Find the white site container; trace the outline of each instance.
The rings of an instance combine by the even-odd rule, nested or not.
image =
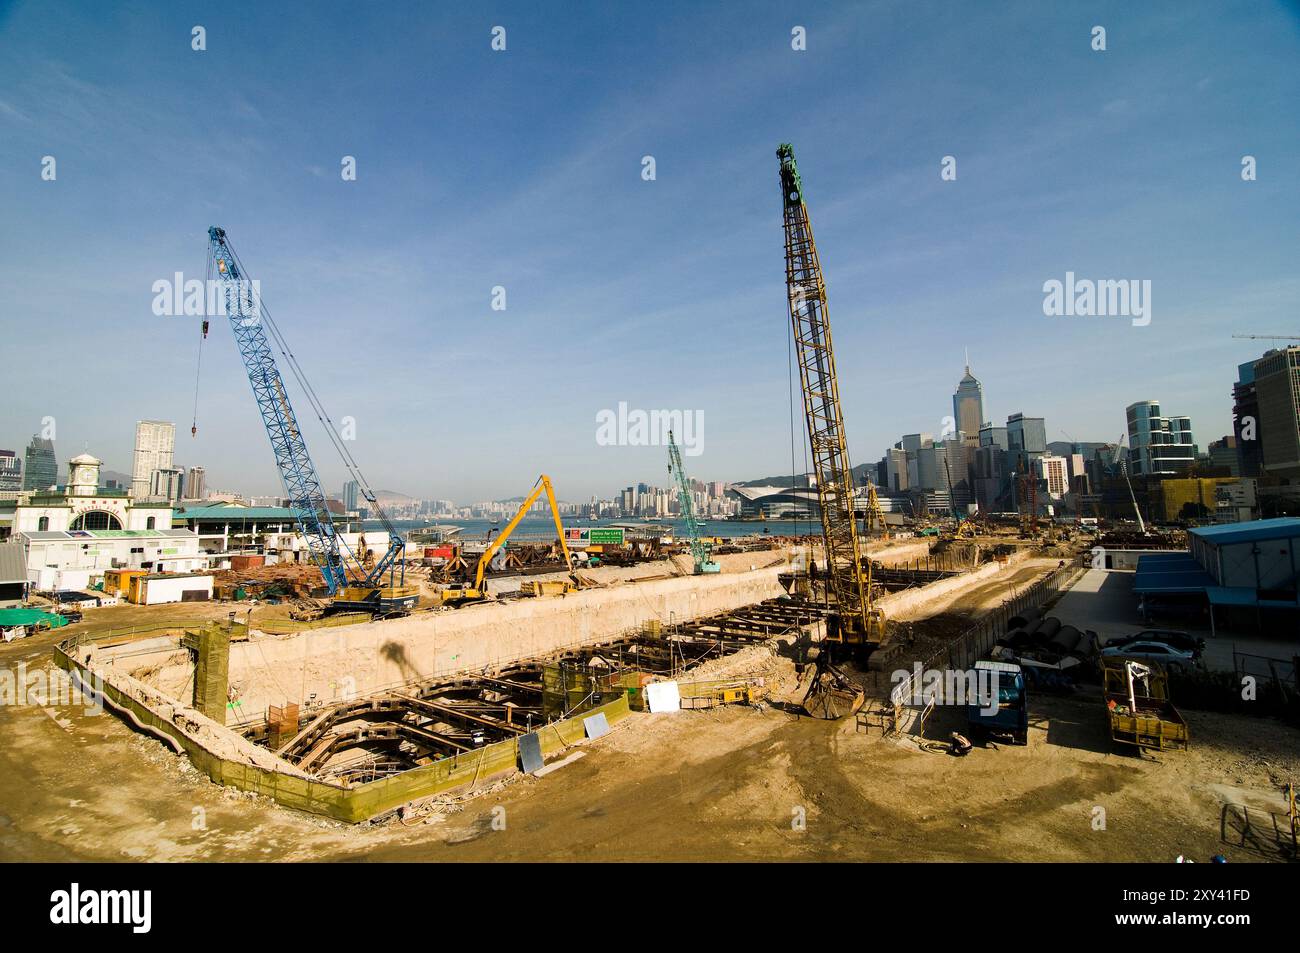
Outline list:
[[[64,568],[57,571],[55,586],[59,591],[81,591],[89,588],[92,570],[87,569]]]
[[[187,601],[204,601],[212,599],[213,585],[213,578],[212,574],[194,573],[168,574],[141,577],[136,581],[140,588],[139,604],[154,605]]]

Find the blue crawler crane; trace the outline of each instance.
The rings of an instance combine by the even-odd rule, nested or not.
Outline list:
[[[229,322],[248,374],[250,385],[273,450],[285,493],[312,558],[320,570],[335,609],[364,610],[382,614],[407,612],[418,599],[418,588],[404,585],[404,541],[387,517],[276,326],[260,300],[257,284],[251,281],[221,227],[209,227],[208,279],[218,281]],[[348,471],[389,534],[387,551],[376,560],[364,552],[355,553],[351,576],[344,558],[342,542],[326,503],[321,484],[271,349],[272,337],[315,412],[336,446]]]

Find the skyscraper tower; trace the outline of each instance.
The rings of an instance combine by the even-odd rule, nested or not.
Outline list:
[[[1262,466],[1265,472],[1294,482],[1300,475],[1300,372],[1300,346],[1269,351],[1254,363],[1254,376],[1259,418],[1257,439],[1260,445]]]
[[[135,498],[142,499],[150,495],[153,470],[170,470],[173,466],[175,426],[172,422],[146,420],[137,422],[133,467],[131,495]]]
[[[971,446],[978,446],[980,426],[985,422],[983,405],[982,386],[979,380],[972,375],[967,353],[964,375],[958,385],[953,397],[953,416],[956,428],[963,433],[965,443]]]
[[[185,495],[187,499],[202,500],[206,498],[206,479],[205,468],[200,466],[191,466],[188,471],[184,484]]]
[[[22,490],[22,460],[14,450],[0,449],[0,493],[15,494]]]
[[[1189,418],[1185,416],[1167,416],[1162,414],[1160,403],[1154,399],[1130,404],[1126,410],[1129,445],[1130,474],[1148,476],[1156,474],[1185,474],[1195,465],[1197,454]]]
[[[58,467],[52,440],[34,436],[25,452],[25,461],[23,477],[23,490],[47,490],[57,482]]]

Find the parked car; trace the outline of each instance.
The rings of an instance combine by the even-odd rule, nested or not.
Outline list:
[[[1170,646],[1180,651],[1189,652],[1198,657],[1203,652],[1205,645],[1204,639],[1182,631],[1159,629],[1147,629],[1141,631],[1109,640],[1105,647],[1129,645],[1135,642],[1159,642]]]
[[[1103,659],[1111,658],[1130,659],[1146,662],[1157,663],[1172,671],[1189,671],[1196,666],[1196,657],[1193,652],[1181,650],[1164,642],[1154,641],[1136,641],[1123,645],[1108,645],[1102,651]]]
[[[82,622],[84,617],[81,611],[69,609],[59,609],[58,614],[67,620],[69,624]]]

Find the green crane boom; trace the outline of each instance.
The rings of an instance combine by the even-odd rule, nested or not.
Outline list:
[[[671,431],[669,431],[669,472],[675,476],[678,490],[679,506],[682,518],[686,523],[690,547],[694,563],[694,574],[720,573],[720,565],[712,560],[710,552],[701,540],[698,522],[694,513],[694,506],[689,483],[682,462],[680,453]]]

